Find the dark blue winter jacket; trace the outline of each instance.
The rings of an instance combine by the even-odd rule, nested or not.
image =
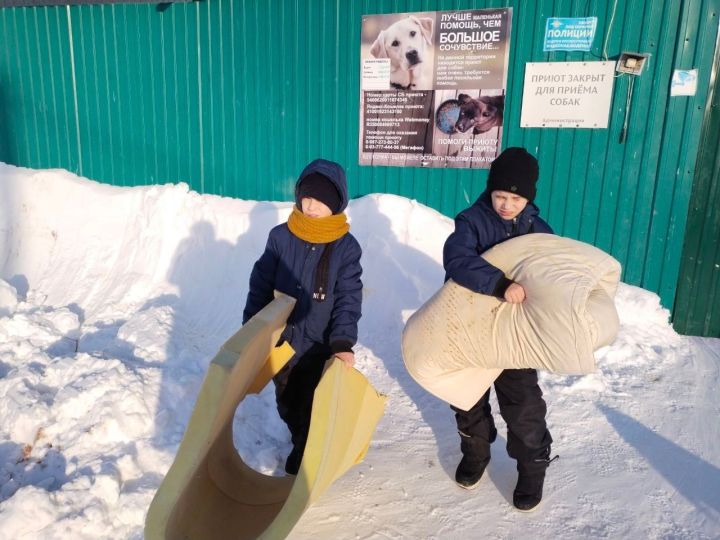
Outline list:
[[[480,254],[497,244],[513,237],[529,233],[552,233],[550,226],[539,217],[539,208],[532,203],[528,203],[524,210],[513,220],[503,220],[493,208],[490,193],[485,191],[472,206],[459,213],[455,219],[455,230],[444,243],[443,262],[446,273],[446,279],[452,279],[457,283],[473,291],[502,298],[505,291],[512,281],[505,277],[503,272],[483,259]]]
[[[357,327],[361,314],[362,289],[360,260],[361,248],[356,239],[348,233],[332,243],[328,269],[327,291],[324,301],[317,301],[312,298],[317,266],[324,251],[329,244],[312,244],[300,239],[289,230],[286,222],[270,230],[265,251],[254,265],[250,278],[250,287],[243,315],[243,324],[269,303],[273,298],[273,288],[297,299],[296,305],[288,320],[282,338],[290,344],[296,352],[296,358],[300,357],[314,344],[318,343],[327,345],[332,352],[350,351],[357,340]],[[302,171],[295,188],[297,200],[297,190],[302,179],[314,172],[323,174],[333,182],[341,196],[340,214],[348,205],[348,194],[344,171],[337,163],[324,160],[315,160]]]

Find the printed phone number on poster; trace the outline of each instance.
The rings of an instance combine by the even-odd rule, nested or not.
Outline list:
[[[391,105],[386,105],[367,105],[367,113],[378,114],[392,114],[401,112],[408,109],[420,109],[424,108],[424,105],[401,105],[394,107]]]
[[[381,151],[400,151],[421,152],[425,149],[423,146],[392,145],[376,144],[365,144],[363,148],[367,151],[372,151],[376,150]]]

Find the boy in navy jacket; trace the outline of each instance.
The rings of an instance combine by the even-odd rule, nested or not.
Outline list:
[[[446,277],[475,292],[495,296],[508,302],[519,303],[524,301],[526,293],[521,283],[516,283],[506,277],[503,272],[483,259],[480,255],[493,246],[510,238],[529,233],[552,233],[552,229],[539,216],[539,209],[533,204],[539,172],[538,161],[523,148],[511,147],[502,152],[491,165],[486,190],[472,206],[458,214],[455,220],[455,230],[446,241],[443,254]],[[550,447],[552,440],[545,421],[546,409],[535,369],[503,370],[494,383],[501,414],[507,424],[507,450],[509,455],[517,461],[518,479],[512,501],[519,510],[530,511],[541,501],[546,467],[550,464]],[[488,390],[470,410],[466,411],[453,407],[460,436],[462,457],[456,471],[456,483],[469,490],[477,485],[490,459],[490,445],[497,435],[490,407]]]
[[[295,307],[289,317],[281,338],[293,347],[295,354],[275,378],[277,407],[281,417],[287,424],[292,436],[293,448],[286,461],[285,469],[288,474],[297,474],[307,440],[314,391],[320,379],[325,363],[333,354],[349,366],[354,365],[353,347],[357,341],[358,323],[361,316],[362,285],[361,278],[361,247],[351,234],[343,211],[348,205],[348,196],[345,173],[339,164],[318,158],[306,166],[295,185],[295,206],[287,222],[273,228],[270,232],[265,250],[251,271],[249,292],[243,315],[243,324],[269,303],[275,289],[297,299]]]

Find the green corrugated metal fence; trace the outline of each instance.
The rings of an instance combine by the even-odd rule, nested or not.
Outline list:
[[[690,334],[720,337],[720,89],[717,84],[720,70],[720,41],[719,37],[712,77],[712,93],[705,110],[705,117],[701,138],[701,143],[692,195],[673,322],[678,331]]]
[[[505,7],[514,8],[504,145],[524,145],[539,156],[541,169],[538,204],[559,233],[593,243],[614,254],[623,264],[625,281],[659,293],[664,305],[671,307],[675,296],[690,195],[718,23],[719,0],[588,0],[414,1],[269,0],[265,2],[212,0],[174,5],[159,13],[152,4],[0,9],[0,160],[32,167],[63,167],[93,179],[120,185],[185,181],[198,191],[252,199],[290,199],[292,181],[306,161],[321,155],[347,165],[352,196],[384,191],[412,197],[451,216],[474,199],[485,185],[485,171],[358,167],[359,60],[361,15],[371,13]],[[616,79],[609,130],[521,129],[519,125],[525,62],[600,60],[606,35],[606,52],[612,59],[623,50],[651,53],[649,64],[636,82],[627,142],[617,143],[624,113],[627,76]],[[541,40],[548,16],[598,17],[598,32],[591,53],[543,53]],[[698,94],[693,97],[669,97],[672,69],[699,68]]]

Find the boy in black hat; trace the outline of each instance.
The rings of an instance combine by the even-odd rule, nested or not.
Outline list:
[[[523,148],[511,147],[502,152],[491,164],[486,189],[472,206],[458,214],[455,220],[455,230],[446,241],[443,254],[446,277],[475,292],[492,295],[511,303],[522,303],[526,296],[521,283],[516,283],[506,277],[502,271],[485,261],[480,255],[491,247],[512,237],[530,233],[553,233],[548,224],[539,217],[539,209],[531,202],[535,199],[539,169],[537,160]],[[541,500],[545,473],[550,461],[550,447],[552,440],[545,421],[546,409],[535,369],[503,370],[494,383],[501,414],[507,423],[507,450],[509,455],[517,461],[518,479],[512,499],[515,507],[523,511],[533,510]],[[456,471],[455,481],[463,488],[472,489],[478,484],[490,459],[490,445],[497,435],[490,407],[488,390],[470,410],[466,411],[453,407],[460,436],[462,457]]]
[[[296,204],[287,222],[275,227],[270,231],[266,249],[252,269],[248,295],[243,317],[243,324],[273,300],[273,289],[298,299],[280,339],[292,345],[295,354],[275,378],[277,407],[281,417],[286,423],[291,433],[293,448],[286,461],[285,471],[297,475],[307,439],[314,391],[320,379],[326,361],[334,355],[351,367],[355,362],[353,347],[357,341],[358,323],[361,316],[362,285],[360,260],[362,248],[350,233],[344,210],[349,202],[344,169],[335,162],[319,159],[306,166],[295,185]]]

